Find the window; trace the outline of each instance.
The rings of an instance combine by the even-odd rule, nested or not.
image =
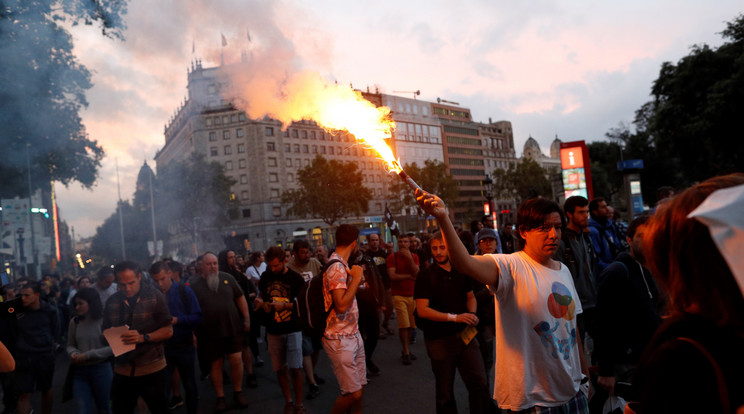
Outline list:
[[[309,166],[310,162],[310,160],[309,159],[305,159],[304,162],[304,166]]]
[[[269,173],[269,182],[278,182],[278,174],[276,173]]]
[[[413,114],[417,115],[418,113],[418,106],[415,104],[412,105]]]
[[[229,122],[229,117],[226,115],[222,117],[222,121],[225,125],[226,124]]]
[[[237,122],[237,116],[236,114],[232,114],[231,117],[231,122]]]
[[[246,167],[246,160],[244,159],[240,159],[238,162],[238,168],[241,169],[247,168]]]
[[[266,127],[265,130],[265,136],[274,136],[274,128],[272,127]]]
[[[324,146],[320,146],[320,154],[326,154],[326,147]]]
[[[212,156],[216,156],[218,155],[218,151],[217,147],[210,147],[210,155]]]
[[[315,140],[316,138],[316,133],[315,131],[311,131],[310,135],[310,139]]]
[[[214,121],[215,125],[221,125],[222,121],[221,123],[221,119],[218,115],[218,117],[215,117]]]
[[[277,158],[270,157],[269,159],[268,157],[268,166],[271,167],[276,167],[277,165]]]
[[[428,114],[428,107],[424,106],[422,106],[422,115],[427,116]]]
[[[211,126],[213,122],[211,117],[207,117],[209,118],[206,118],[206,126]]]
[[[299,144],[295,144],[293,145],[294,151],[295,153],[299,153],[300,151],[300,146]]]
[[[237,153],[245,153],[245,144],[242,143],[237,145]]]
[[[302,148],[302,152],[305,153],[309,153],[309,149],[308,145],[303,145]]]
[[[338,155],[342,155],[343,151],[342,152],[342,147],[338,146],[337,149],[337,153]],[[348,148],[347,149],[348,151]],[[347,154],[348,156],[348,153]]]
[[[244,129],[242,128],[240,128],[236,130],[236,137],[244,137]]]
[[[318,153],[318,149],[317,145],[313,145],[311,149],[311,153],[316,154]]]
[[[307,139],[308,137],[307,131],[306,130],[302,130],[304,131],[301,131],[301,138],[303,139]]]
[[[223,139],[226,140],[230,139],[230,131],[225,130],[224,132],[223,130]]]
[[[242,209],[242,217],[245,218],[250,218],[251,216],[251,210],[249,209]]]
[[[230,145],[226,145],[225,147],[224,145],[224,155],[231,155],[232,153],[232,149]]]
[[[291,152],[291,145],[289,144],[284,144],[284,152]]]
[[[212,84],[208,86],[208,94],[215,94],[216,92],[216,86]]]
[[[288,158],[285,161],[285,166],[288,167],[292,167],[292,159]]]
[[[281,215],[281,208],[277,206],[272,208],[272,215],[276,217],[282,216]]]
[[[240,184],[247,184],[248,182],[247,175],[243,174],[244,175],[240,175]],[[244,198],[246,197],[241,197]]]
[[[290,173],[288,174],[287,175],[287,181],[290,182],[294,182],[294,174]]]
[[[279,189],[272,188],[270,191],[270,197],[273,198],[279,198],[280,195],[279,190]]]
[[[292,131],[291,129],[291,136],[294,138],[298,138],[298,131],[293,129]]]
[[[329,145],[328,150],[330,155],[334,155],[334,147],[330,146]]]
[[[275,150],[275,143],[273,142],[267,142],[267,151],[272,152],[276,151]]]
[[[230,171],[233,169],[233,165],[232,161],[226,161],[225,164],[225,170]]]
[[[245,121],[246,118],[244,113],[240,113],[242,114],[239,114],[239,120],[241,121]]]
[[[326,136],[325,138],[325,133],[323,132],[319,132],[319,139],[321,140],[325,140]]]
[[[296,167],[300,167],[301,165],[301,161],[298,157],[298,159],[295,159],[295,165]]]
[[[212,142],[217,141],[216,132],[212,131],[213,132],[209,132],[209,141]]]

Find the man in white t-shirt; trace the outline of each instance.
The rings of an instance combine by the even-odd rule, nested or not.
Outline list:
[[[495,295],[495,343],[496,349],[494,397],[500,408],[527,413],[588,413],[587,397],[580,389],[589,377],[580,338],[577,332],[576,315],[583,311],[569,271],[566,266],[552,258],[560,243],[563,217],[560,207],[554,202],[544,199],[530,199],[519,207],[517,222],[518,236],[524,240],[524,250],[511,254],[492,254],[481,256],[470,256],[458,236],[441,199],[432,194],[417,191],[417,200],[424,210],[438,219],[452,265],[460,272],[488,285]]]

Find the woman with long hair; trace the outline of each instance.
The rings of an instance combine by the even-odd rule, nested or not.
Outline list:
[[[638,400],[628,406],[636,413],[736,413],[738,409],[744,409],[744,353],[744,299],[732,271],[711,237],[709,230],[702,222],[688,215],[716,190],[744,185],[744,174],[732,174],[712,178],[690,188],[660,206],[650,221],[643,239],[648,266],[659,283],[668,295],[668,316],[646,349],[634,376],[632,400]]]
[[[112,365],[108,361],[114,354],[102,334],[101,329],[103,309],[98,292],[94,288],[85,287],[80,289],[72,300],[73,307],[76,314],[69,323],[67,352],[70,356],[73,379],[72,390],[78,406],[78,413],[83,414],[95,413],[104,414],[111,414],[111,409],[109,401],[113,377]]]

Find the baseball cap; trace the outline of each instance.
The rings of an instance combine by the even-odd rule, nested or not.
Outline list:
[[[495,230],[490,228],[483,228],[478,232],[477,237],[477,241],[479,242],[483,239],[490,238],[497,239],[497,236]]]

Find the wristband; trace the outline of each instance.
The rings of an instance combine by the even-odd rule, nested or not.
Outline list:
[[[456,320],[457,315],[456,314],[448,313],[447,316],[447,320],[451,322],[455,322]]]

